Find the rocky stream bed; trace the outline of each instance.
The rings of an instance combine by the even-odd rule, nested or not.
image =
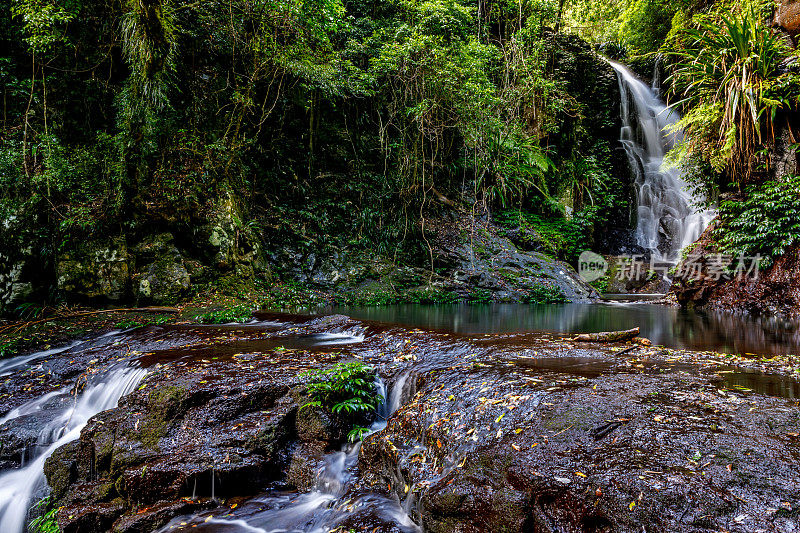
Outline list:
[[[35,486],[23,494],[18,476],[39,460],[58,507],[58,524],[64,532],[204,531],[211,532],[312,531],[515,531],[568,532],[599,531],[800,531],[800,452],[800,384],[787,374],[791,363],[777,359],[763,361],[637,345],[580,343],[565,335],[529,334],[458,335],[355,320],[339,315],[324,317],[262,315],[250,324],[221,326],[155,326],[108,334],[63,350],[0,362],[0,524],[10,532],[11,502],[26,498],[25,508],[44,493]],[[328,366],[356,358],[376,368],[385,400],[362,444],[346,445],[345,430],[327,411],[300,408],[305,401],[303,370]],[[41,432],[118,373],[127,371],[120,401],[73,428],[75,439],[44,449]]]

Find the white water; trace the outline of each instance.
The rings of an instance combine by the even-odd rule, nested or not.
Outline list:
[[[301,494],[293,493],[274,493],[253,499],[239,508],[253,507],[256,511],[237,518],[215,518],[212,512],[191,517],[178,517],[162,529],[164,533],[191,529],[199,532],[223,530],[235,533],[323,533],[338,530],[341,521],[351,515],[354,510],[368,506],[372,513],[397,526],[399,530],[407,532],[419,532],[419,528],[411,519],[398,501],[374,494],[348,499],[348,490],[355,474],[361,443],[345,445],[340,451],[327,454],[317,475],[316,483],[310,492]],[[400,376],[388,394],[382,381],[376,381],[377,392],[385,398],[378,410],[376,422],[370,427],[369,435],[386,428],[386,420],[402,403],[409,391],[408,373]],[[208,530],[202,528],[210,526]]]
[[[133,390],[146,373],[145,369],[137,369],[129,367],[118,367],[94,378],[78,396],[65,398],[66,404],[56,418],[47,424],[42,429],[31,461],[20,468],[0,473],[0,533],[22,533],[25,527],[28,511],[33,502],[34,497],[42,495],[45,488],[45,480],[43,469],[45,461],[57,448],[79,437],[81,431],[91,417],[103,411],[115,407],[122,396]],[[43,397],[33,400],[9,413],[1,420],[4,423],[17,417],[31,414],[37,411],[59,394],[49,393]],[[68,394],[68,390],[59,392]]]
[[[621,113],[622,127],[620,137],[635,178],[637,221],[635,236],[638,244],[647,250],[657,260],[675,262],[681,249],[696,241],[713,218],[713,212],[699,210],[693,205],[697,200],[686,190],[687,184],[684,180],[680,169],[675,167],[664,168],[664,156],[682,137],[682,132],[668,133],[664,129],[673,125],[679,118],[678,113],[665,105],[659,98],[655,90],[641,81],[624,65],[609,61],[617,74],[621,96]]]

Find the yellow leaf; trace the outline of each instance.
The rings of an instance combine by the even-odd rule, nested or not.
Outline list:
[[[585,478],[587,477],[586,474],[585,474],[581,472],[575,472],[575,476],[576,475],[580,477]]]
[[[636,506],[636,502],[634,501],[632,501],[629,505],[629,510],[632,511],[633,511],[634,507]]]

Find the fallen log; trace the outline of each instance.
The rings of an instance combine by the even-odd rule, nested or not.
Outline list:
[[[632,329],[620,331],[604,332],[579,334],[574,339],[575,341],[608,343],[609,342],[621,342],[631,340],[639,336],[640,328],[638,327]]]
[[[22,330],[34,325],[55,320],[70,319],[105,313],[157,313],[161,314],[170,313],[180,313],[181,309],[172,307],[145,307],[141,308],[127,308],[107,309],[50,316],[46,318],[32,321],[18,322],[13,323],[0,328],[0,334],[14,329],[13,334],[15,334]]]

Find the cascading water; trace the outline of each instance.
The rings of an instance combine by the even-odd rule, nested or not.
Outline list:
[[[617,74],[621,96],[621,115],[622,125],[620,139],[628,157],[635,179],[637,213],[636,242],[658,260],[675,262],[681,249],[696,241],[714,216],[712,212],[699,210],[693,205],[697,200],[686,189],[687,185],[682,176],[680,169],[674,167],[664,168],[664,155],[683,137],[680,131],[671,133],[665,132],[665,128],[675,125],[679,117],[677,112],[666,106],[659,98],[655,90],[640,80],[624,65],[609,61]]]
[[[240,505],[238,515],[217,519],[215,511],[190,517],[178,517],[159,531],[163,533],[191,530],[199,532],[224,531],[234,533],[284,533],[289,532],[322,533],[330,531],[352,530],[340,523],[349,517],[355,509],[367,507],[377,516],[394,525],[395,530],[402,532],[419,532],[419,528],[411,519],[400,502],[375,494],[362,494],[355,496],[348,492],[356,475],[358,458],[361,446],[361,442],[345,445],[341,450],[327,454],[318,473],[314,487],[310,492],[299,494],[295,492],[273,492]],[[370,427],[369,435],[386,428],[386,421],[403,402],[413,388],[413,383],[409,382],[409,374],[402,374],[388,392],[381,379],[376,381],[377,393],[384,397],[384,401],[378,409],[376,422]]]
[[[9,412],[0,422],[5,423],[16,418],[30,415],[44,408],[53,408],[54,404],[63,403],[57,416],[40,430],[38,441],[28,463],[19,468],[0,473],[0,530],[4,533],[23,533],[29,509],[35,497],[43,495],[46,487],[43,467],[46,460],[57,448],[79,437],[81,431],[91,417],[105,410],[115,407],[122,396],[132,391],[146,373],[144,369],[125,366],[119,366],[95,377],[80,394],[73,396],[68,389],[49,393]]]

